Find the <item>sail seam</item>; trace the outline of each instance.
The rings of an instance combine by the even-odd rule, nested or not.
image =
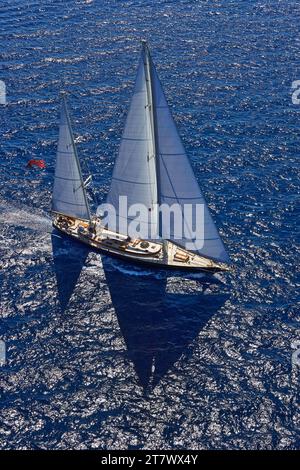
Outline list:
[[[57,150],[57,153],[65,154],[73,156],[71,155],[73,155],[72,151],[67,151]]]
[[[117,180],[118,181],[132,184],[147,185],[154,185],[154,183],[148,182],[140,182],[128,180],[118,178],[114,177],[112,177],[113,180]]]
[[[132,220],[132,221],[136,220],[136,217],[130,216],[126,217],[121,215],[118,213],[115,214],[120,218],[122,218],[128,220]],[[139,222],[152,225],[156,225],[156,223],[154,222],[149,222],[148,220],[146,221],[140,221],[140,220],[139,218]]]
[[[199,197],[180,197],[180,201],[181,200],[199,200]],[[162,194],[162,197],[168,199],[174,199],[178,201],[179,202],[178,198],[179,198],[179,196],[177,197],[175,196],[167,196]],[[202,199],[203,201],[205,200],[203,199]]]
[[[81,181],[80,179],[76,178],[72,179],[74,178],[67,178],[59,176],[54,176],[55,179],[60,179],[68,181],[75,181],[73,182],[77,181]]]
[[[122,137],[121,140],[133,141],[137,141],[146,142],[150,140],[148,139],[142,139],[132,138]]]
[[[179,153],[162,153],[161,151],[160,155],[165,156],[179,156],[186,155],[186,153],[185,152]]]
[[[62,203],[71,205],[76,206],[81,206],[85,207],[85,204],[75,203],[73,203],[66,201],[58,199],[56,199],[56,202],[60,202]]]
[[[190,239],[191,242],[198,241],[202,241],[200,240],[206,241],[219,240],[219,237],[214,237],[216,238],[201,238],[197,239],[197,238]]]

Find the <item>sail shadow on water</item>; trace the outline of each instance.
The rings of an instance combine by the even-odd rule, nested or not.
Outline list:
[[[73,240],[70,240],[66,237],[62,237],[57,230],[54,230],[51,236],[53,256],[54,267],[57,283],[57,291],[59,303],[63,312],[66,308],[78,281],[80,274],[88,256],[89,250],[86,246]]]
[[[139,381],[145,392],[152,390],[187,350],[190,345],[214,314],[218,311],[228,298],[229,294],[219,293],[210,294],[205,292],[213,283],[218,284],[217,280],[206,278],[197,281],[197,292],[192,294],[182,293],[176,293],[176,285],[173,293],[167,291],[167,284],[173,280],[170,274],[164,272],[161,277],[151,276],[132,276],[113,268],[104,255],[102,256],[103,266],[107,283],[120,328],[126,344],[129,358],[133,362]],[[183,283],[196,282],[190,280],[180,278],[179,282]]]

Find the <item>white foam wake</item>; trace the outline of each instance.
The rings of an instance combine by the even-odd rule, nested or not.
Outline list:
[[[12,225],[18,227],[23,227],[42,232],[48,231],[51,227],[51,218],[46,216],[39,215],[29,211],[28,209],[20,208],[10,205],[4,204],[3,201],[0,205],[0,223]]]

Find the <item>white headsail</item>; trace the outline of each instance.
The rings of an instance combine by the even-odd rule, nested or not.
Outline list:
[[[56,162],[55,175],[52,203],[52,211],[85,220],[90,220],[90,212],[83,180],[74,140],[67,108],[64,96],[62,102],[60,120],[59,137]]]
[[[159,167],[159,203],[171,206],[176,203],[180,205],[183,210],[185,204],[191,204],[192,206],[203,205],[204,213],[204,226],[200,233],[197,233],[196,238],[191,238],[192,231],[195,224],[196,211],[194,206],[192,209],[193,219],[188,221],[184,218],[184,224],[185,236],[180,240],[173,240],[184,247],[194,245],[202,246],[202,248],[193,250],[200,254],[225,262],[229,262],[229,257],[226,251],[217,229],[211,217],[209,209],[200,189],[184,148],[175,123],[168,105],[157,73],[154,65],[150,57],[152,84],[154,103],[154,109],[156,125],[157,147]],[[175,239],[174,238],[171,232],[171,239]],[[162,227],[162,234],[164,231],[164,227]],[[164,224],[164,218],[161,223]]]

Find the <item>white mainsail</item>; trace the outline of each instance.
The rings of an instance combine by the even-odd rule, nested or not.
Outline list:
[[[112,183],[108,195],[107,202],[118,208],[119,196],[128,196],[128,206],[140,202],[148,207],[151,217],[143,222],[145,227],[151,225],[152,233],[163,237],[164,233],[169,231],[171,240],[184,247],[194,245],[202,248],[191,250],[200,254],[222,262],[228,262],[229,258],[200,189],[179,135],[147,46],[144,42],[133,95],[113,175]],[[188,235],[193,233],[194,220],[188,222],[184,219],[185,236],[177,240],[169,227],[163,225],[170,222],[159,216],[158,211],[153,209],[156,204],[165,204],[169,206],[177,203],[183,212],[184,205],[189,204],[194,207],[199,204],[203,205],[204,213],[204,227],[195,238]],[[125,223],[130,223],[130,216]],[[197,211],[192,211],[194,217]]]
[[[128,208],[134,204],[142,204],[148,208],[148,216],[146,220],[141,220],[140,232],[154,235],[155,236],[157,232],[157,188],[151,119],[149,107],[149,98],[147,90],[144,60],[143,54],[140,60],[132,98],[121,141],[118,156],[115,164],[110,188],[107,199],[107,203],[111,204],[115,209],[117,213],[117,219],[126,216],[126,214],[121,214],[119,210],[119,196],[127,196],[127,200]],[[121,220],[122,226],[127,227],[130,222],[134,219],[127,214],[126,220]]]
[[[54,183],[52,203],[52,211],[85,220],[90,220],[90,212],[79,162],[73,136],[65,98],[63,97],[62,102],[60,119],[59,134]]]

